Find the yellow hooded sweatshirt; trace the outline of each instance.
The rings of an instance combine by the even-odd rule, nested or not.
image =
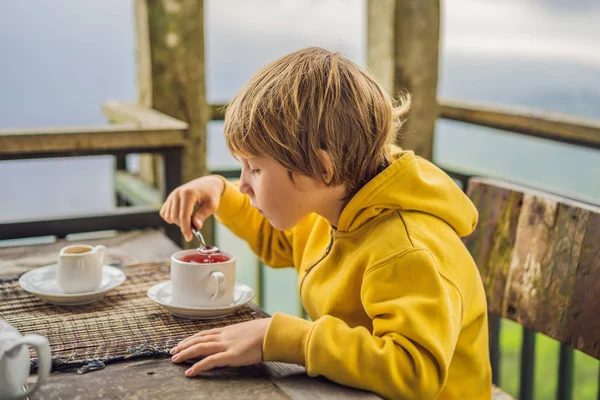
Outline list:
[[[278,312],[272,317],[263,345],[264,360],[296,363],[305,366],[310,376],[322,375],[335,382],[372,391],[386,398],[403,399],[491,399],[491,373],[488,349],[488,329],[484,288],[476,265],[459,237],[472,233],[477,221],[477,211],[469,199],[447,175],[431,163],[409,152],[397,149],[392,164],[360,189],[343,210],[336,230],[324,217],[311,213],[290,231],[275,230],[232,183],[227,183],[216,215],[233,233],[246,240],[257,255],[268,265],[275,267],[294,267],[298,273],[298,287],[303,305],[313,322]]]

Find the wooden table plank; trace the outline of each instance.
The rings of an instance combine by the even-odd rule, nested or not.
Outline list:
[[[308,377],[305,368],[299,365],[274,362],[265,362],[262,365],[270,379],[273,382],[292,399],[312,399],[316,400],[325,399],[382,399],[373,393],[340,385],[321,377],[315,378]]]
[[[288,399],[289,397],[266,377],[259,368],[252,366],[237,368],[225,368],[207,372],[195,378],[185,378],[184,371],[190,365],[173,363],[167,359],[160,359],[152,363],[126,362],[111,365],[102,370],[95,371],[82,375],[71,373],[52,373],[45,384],[30,398],[39,400],[104,398],[111,399],[150,399],[159,398],[163,400],[190,398],[209,399],[227,398],[238,399]]]
[[[304,368],[298,365],[273,362],[268,362],[252,366],[234,368],[230,367],[211,370],[192,378],[185,377],[184,372],[190,364],[175,364],[167,359],[148,359],[150,360],[122,362],[110,365],[104,369],[81,375],[70,372],[53,373],[39,391],[30,398],[44,400],[87,398],[122,398],[133,399],[160,398],[164,400],[185,398],[228,399],[309,399],[313,400],[330,399],[381,399],[375,394],[339,385],[322,378],[311,378],[307,376]],[[30,383],[36,379],[29,377]]]
[[[62,247],[76,243],[95,245],[101,244],[107,247],[108,253],[106,263],[117,263],[124,265],[140,262],[169,259],[171,255],[180,249],[159,230],[143,230],[117,234],[117,236],[94,239],[68,241],[63,239],[50,244],[45,244],[0,248],[0,276],[8,276],[23,273],[33,268],[57,262],[59,252]]]

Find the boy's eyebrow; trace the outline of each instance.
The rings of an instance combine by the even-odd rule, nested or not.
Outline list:
[[[263,157],[256,156],[253,156],[244,158],[242,159],[246,162],[258,162],[260,163],[262,161]]]

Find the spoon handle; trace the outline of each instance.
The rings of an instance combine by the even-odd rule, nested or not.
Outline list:
[[[200,231],[195,229],[195,228],[192,224],[192,232],[197,238],[204,247],[206,247],[206,244],[202,235]]]

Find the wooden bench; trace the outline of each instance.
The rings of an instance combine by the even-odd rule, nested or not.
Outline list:
[[[464,240],[478,265],[486,291],[490,318],[490,343],[495,382],[498,376],[498,356],[497,317],[509,318],[525,327],[521,365],[521,398],[531,398],[533,394],[533,354],[535,333],[541,333],[562,342],[559,371],[558,398],[571,398],[572,366],[572,348],[600,359],[600,207],[578,202],[521,186],[497,180],[472,178],[469,182],[467,193],[479,210],[479,222],[475,232]]]

